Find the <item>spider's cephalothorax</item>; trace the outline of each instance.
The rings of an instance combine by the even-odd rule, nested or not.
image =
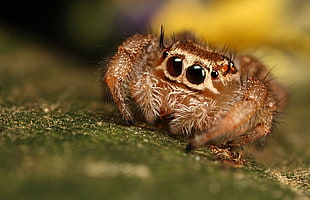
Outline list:
[[[156,120],[169,120],[168,124],[171,132],[193,137],[187,148],[188,150],[211,143],[223,146],[241,146],[269,134],[276,114],[282,106],[285,90],[273,78],[264,65],[252,56],[239,56],[234,59],[218,51],[212,50],[205,46],[195,42],[194,38],[184,37],[176,38],[168,48],[163,45],[163,32],[159,40],[151,35],[142,35],[138,34],[131,37],[118,47],[118,51],[110,61],[104,79],[110,90],[113,98],[124,119],[129,122],[133,122],[133,116],[128,104],[131,99],[139,107],[147,121],[152,123]]]

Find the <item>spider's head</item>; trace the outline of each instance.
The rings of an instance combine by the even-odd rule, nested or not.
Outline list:
[[[226,56],[219,53],[203,47],[197,44],[190,40],[179,40],[172,45],[168,48],[163,49],[163,58],[161,63],[158,67],[158,69],[163,70],[165,78],[171,81],[178,83],[183,84],[189,88],[201,91],[207,89],[214,93],[220,93],[214,85],[220,82],[224,85],[231,80],[231,75],[236,73],[237,71],[234,65],[233,61]]]

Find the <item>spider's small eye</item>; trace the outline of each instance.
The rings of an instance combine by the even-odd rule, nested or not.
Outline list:
[[[192,66],[187,69],[186,76],[189,82],[195,84],[199,84],[203,82],[206,76],[206,72],[205,71],[201,66],[197,65],[194,65]]]
[[[183,68],[182,59],[180,58],[175,56],[170,58],[169,58],[167,62],[167,71],[168,71],[170,75],[175,77],[180,75],[182,72],[182,66]]]
[[[211,77],[215,79],[219,76],[219,72],[217,71],[212,71],[211,73]]]
[[[230,64],[230,69],[233,74],[237,72],[237,70],[234,64],[235,63],[231,61]]]
[[[163,58],[165,58],[169,55],[168,51],[164,51],[163,54]]]

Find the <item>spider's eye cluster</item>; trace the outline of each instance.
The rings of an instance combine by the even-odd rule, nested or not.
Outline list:
[[[204,82],[206,76],[206,72],[205,72],[204,68],[200,67],[202,66],[196,65],[192,65],[194,66],[191,66],[187,69],[186,76],[189,82],[195,84],[199,84],[203,82]]]
[[[183,62],[182,59],[176,56],[172,56],[174,57],[170,57],[167,62],[167,70],[171,76],[177,77],[177,76],[181,75],[183,66]]]
[[[199,84],[203,83],[206,77],[206,73],[205,69],[201,66],[197,64],[195,64],[191,66],[186,69],[184,69],[183,63],[183,58],[182,58],[178,56],[173,56],[168,58],[167,63],[166,69],[170,76],[175,77],[179,77],[183,72],[183,70],[185,70],[185,76],[188,81],[193,84],[199,85]],[[164,51],[163,57],[168,56]]]

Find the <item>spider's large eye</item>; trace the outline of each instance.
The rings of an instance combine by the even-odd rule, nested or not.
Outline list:
[[[198,65],[194,65],[192,66],[187,69],[186,76],[189,82],[195,84],[199,84],[203,82],[205,80],[206,74],[205,70],[200,66]]]
[[[182,68],[183,64],[182,63],[182,59],[178,57],[174,56],[174,57],[169,58],[167,62],[167,70],[171,76],[177,77],[178,76],[182,73]]]

